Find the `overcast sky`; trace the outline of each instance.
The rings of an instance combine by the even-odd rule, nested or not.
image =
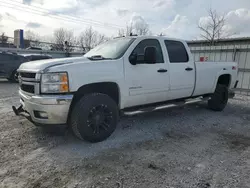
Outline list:
[[[14,30],[17,29],[31,30],[42,36],[53,35],[53,30],[60,27],[64,27],[73,31],[77,35],[87,27],[92,25],[94,29],[109,36],[114,36],[118,34],[117,30],[124,27],[131,22],[144,22],[148,24],[153,34],[158,34],[162,32],[168,36],[173,37],[187,39],[199,39],[199,31],[197,27],[197,23],[202,20],[206,20],[207,12],[209,8],[215,9],[218,13],[226,15],[227,21],[227,27],[231,32],[236,33],[235,37],[244,36],[250,36],[250,0],[0,0],[0,32],[5,32],[8,36],[13,36]]]

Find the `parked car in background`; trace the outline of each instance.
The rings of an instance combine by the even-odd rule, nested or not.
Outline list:
[[[29,47],[25,49],[32,50],[42,50],[42,48],[36,47]]]
[[[48,55],[38,54],[19,54],[19,55],[24,57],[29,61],[33,61],[47,59],[52,59],[52,56]]]
[[[18,78],[17,77],[17,70],[22,63],[31,61],[40,60],[49,59],[53,58],[49,55],[35,54],[20,54],[5,52],[0,52],[0,77],[2,78],[6,78],[10,81],[13,82],[17,82]]]

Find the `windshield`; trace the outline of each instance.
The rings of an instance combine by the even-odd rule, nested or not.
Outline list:
[[[135,39],[133,38],[121,38],[117,39],[111,40],[99,45],[84,55],[84,57],[90,58],[95,57],[101,57],[104,59],[117,59],[123,56],[126,51],[131,44],[132,44]]]

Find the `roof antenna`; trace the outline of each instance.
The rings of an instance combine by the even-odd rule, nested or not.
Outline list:
[[[139,36],[137,34],[133,34],[131,31],[130,36]]]

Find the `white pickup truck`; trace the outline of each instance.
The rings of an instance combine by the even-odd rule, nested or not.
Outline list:
[[[14,112],[18,115],[23,115],[36,125],[45,125],[66,124],[70,126],[77,137],[92,142],[99,142],[109,137],[115,130],[121,112],[146,106],[154,107],[167,103],[171,103],[189,100],[199,97],[208,100],[208,107],[213,110],[220,111],[224,109],[228,101],[228,90],[237,86],[237,64],[234,62],[194,62],[190,51],[185,41],[158,36],[142,36],[140,37],[132,36],[113,39],[98,46],[87,53],[82,57],[72,58],[43,60],[25,63],[20,66],[18,70],[19,74],[20,90],[19,90],[21,106],[18,108],[13,107]]]

